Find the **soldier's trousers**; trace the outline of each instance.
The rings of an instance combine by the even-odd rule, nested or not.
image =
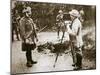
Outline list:
[[[32,52],[31,51],[33,50],[27,49],[26,52],[26,57],[27,61],[32,61]]]
[[[71,50],[73,61],[73,63],[76,65],[74,66],[81,67],[82,67],[82,52],[81,48],[73,47],[72,46]]]

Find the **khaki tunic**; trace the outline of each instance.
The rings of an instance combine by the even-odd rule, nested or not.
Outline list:
[[[30,43],[30,44],[34,43],[34,36],[36,36],[35,28],[33,20],[30,18],[28,18],[22,17],[20,21],[20,34],[23,42],[24,40],[26,43]]]
[[[76,48],[82,47],[83,43],[82,36],[82,25],[79,19],[77,17],[73,22],[71,28],[68,26],[67,25],[69,36],[70,34],[70,39],[74,44],[74,46],[78,47]]]

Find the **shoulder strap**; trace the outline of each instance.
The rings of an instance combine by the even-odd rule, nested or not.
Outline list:
[[[78,36],[79,34],[80,28],[79,26],[77,33]]]

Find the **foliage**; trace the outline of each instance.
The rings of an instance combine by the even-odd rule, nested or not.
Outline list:
[[[56,26],[56,17],[58,13],[58,12],[60,9],[64,11],[65,12],[69,12],[70,10],[75,8],[75,9],[79,10],[83,9],[85,13],[83,17],[85,21],[84,20],[85,24],[88,20],[94,20],[95,23],[96,11],[95,12],[96,8],[95,6],[81,5],[67,4],[53,3],[49,3],[35,2],[22,2],[24,1],[20,2],[22,1],[17,1],[15,5],[14,11],[15,9],[18,10],[19,13],[22,17],[23,15],[22,11],[25,5],[26,6],[30,6],[32,9],[32,15],[31,16],[34,21],[37,25],[38,28],[40,29],[47,25],[48,25],[48,29],[50,29],[54,26]]]

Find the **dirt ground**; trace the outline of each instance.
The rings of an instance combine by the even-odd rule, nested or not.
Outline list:
[[[36,48],[32,53],[32,58],[38,62],[38,63],[34,65],[30,68],[26,67],[26,62],[25,51],[24,53],[21,49],[21,41],[16,41],[16,38],[15,40],[12,44],[11,57],[12,61],[11,62],[11,66],[12,70],[11,68],[13,74],[18,73],[27,73],[42,72],[60,71],[64,71],[64,70],[68,71],[69,70],[73,70],[72,63],[73,63],[72,61],[72,57],[70,52],[66,54],[64,52],[63,54],[59,56],[58,60],[57,60],[55,68],[53,67],[55,60],[56,56],[55,53],[50,53],[49,50],[45,50],[42,52],[38,52]],[[84,43],[83,50],[83,58],[82,62],[83,66],[82,64],[83,69],[95,69],[96,67],[96,50],[95,46],[96,48],[95,43],[95,27],[93,26],[94,27],[84,29],[83,32],[83,39]],[[57,33],[55,32],[40,32],[42,33],[38,33],[38,36],[39,42],[37,42],[37,45],[43,44],[48,42],[58,43],[60,41],[57,38]],[[69,38],[67,32],[65,34],[64,40],[67,40],[68,42]],[[61,33],[60,35],[62,35]]]

